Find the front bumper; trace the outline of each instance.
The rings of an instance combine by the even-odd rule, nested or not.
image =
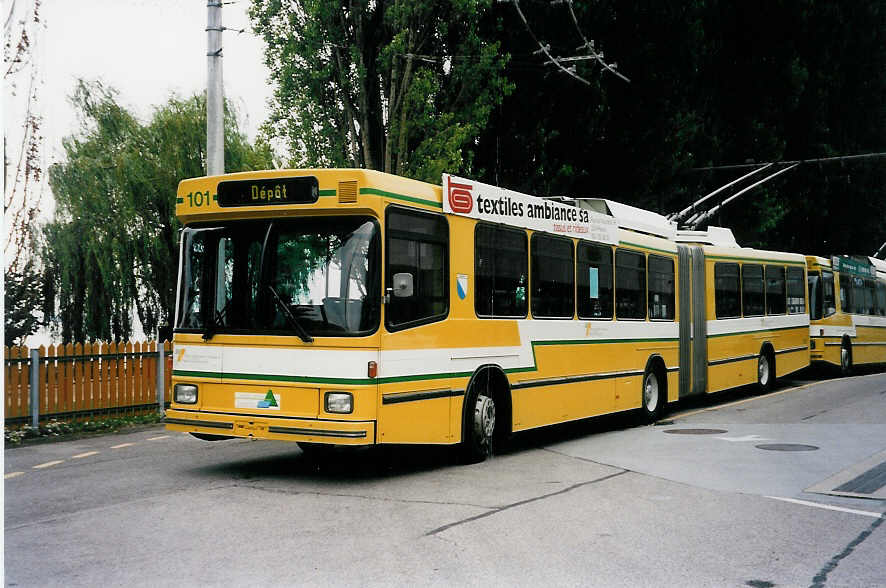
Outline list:
[[[193,410],[171,409],[166,412],[166,430],[245,438],[256,438],[276,440],[348,445],[369,445],[376,443],[376,421],[346,421],[297,418],[276,418],[260,415],[203,411]]]

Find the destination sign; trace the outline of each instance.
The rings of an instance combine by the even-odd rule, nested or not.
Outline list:
[[[865,277],[872,278],[876,277],[876,269],[866,260],[862,261],[853,259],[845,256],[832,256],[832,266],[834,270],[843,273],[853,274]]]
[[[223,181],[218,184],[217,190],[218,204],[222,207],[254,206],[290,204],[305,204],[317,202],[319,191],[317,178],[312,176],[297,177],[265,178],[246,180],[235,180]]]
[[[545,232],[610,244],[618,244],[617,221],[612,217],[589,210],[461,178],[443,173],[443,208],[445,212],[497,223],[502,223]]]

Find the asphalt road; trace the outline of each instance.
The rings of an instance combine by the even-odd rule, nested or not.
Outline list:
[[[449,450],[428,447],[342,453],[321,464],[304,456],[294,444],[259,441],[205,442],[157,427],[129,433],[9,449],[5,453],[5,583],[10,586],[375,585],[446,586],[886,586],[886,488],[877,487],[886,459],[886,374],[874,374],[815,382],[792,380],[765,397],[739,391],[685,405],[654,426],[637,426],[626,416],[602,418],[519,435],[502,454],[480,465],[456,465]]]

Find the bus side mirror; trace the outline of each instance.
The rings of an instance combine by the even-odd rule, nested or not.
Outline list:
[[[170,324],[165,324],[158,327],[158,342],[168,341],[172,341],[173,329]]]
[[[414,279],[412,273],[396,273],[393,277],[393,295],[398,298],[403,297],[410,297],[414,295]]]

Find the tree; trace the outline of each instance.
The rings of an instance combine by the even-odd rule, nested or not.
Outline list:
[[[271,114],[263,129],[271,137],[283,138],[290,148],[295,166],[346,166],[371,168],[439,183],[442,171],[463,171],[471,168],[469,147],[484,128],[493,109],[512,88],[502,73],[508,57],[500,55],[498,43],[483,37],[476,31],[489,29],[491,0],[354,0],[306,0],[284,4],[276,0],[254,0],[250,12],[254,28],[267,42],[266,60],[275,87]]]
[[[118,103],[116,92],[98,83],[79,82],[71,99],[83,117],[80,134],[64,139],[65,160],[49,168],[49,182],[57,202],[56,217],[45,229],[42,257],[46,270],[48,300],[47,311],[65,342],[89,339],[128,339],[132,332],[133,310],[147,335],[172,318],[177,274],[177,239],[180,226],[175,216],[175,195],[179,180],[205,174],[205,100],[201,95],[185,99],[173,98],[155,111],[149,123],[144,125]],[[272,167],[270,148],[263,144],[251,146],[239,131],[233,111],[226,109],[225,160],[230,172]]]
[[[34,57],[45,26],[42,19],[39,0],[27,2],[11,2],[4,26],[4,95],[8,119],[21,117],[18,128],[10,134],[4,127],[4,167],[5,183],[4,206],[4,283],[4,335],[5,345],[19,344],[38,329],[42,320],[39,312],[43,304],[42,275],[36,257],[38,235],[34,228],[37,218],[43,191],[43,152],[42,119],[39,102],[41,81],[39,61]]]

